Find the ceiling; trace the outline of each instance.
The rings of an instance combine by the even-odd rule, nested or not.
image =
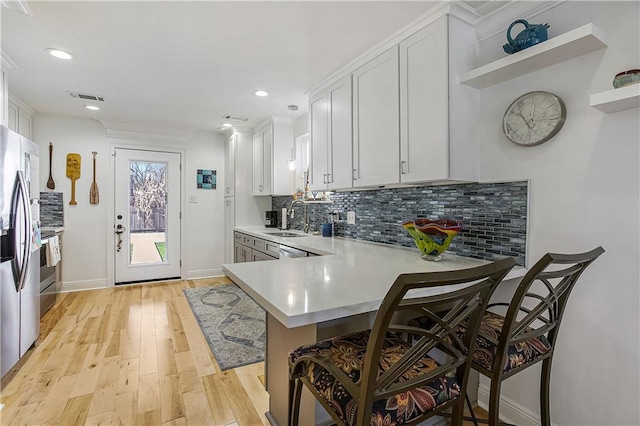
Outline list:
[[[328,2],[324,1],[270,2],[223,1],[57,2],[29,2],[31,16],[6,8],[2,10],[2,49],[17,65],[8,71],[10,91],[36,111],[81,117],[218,131],[225,114],[249,118],[247,122],[231,122],[236,125],[251,126],[270,115],[289,117],[288,104],[300,105],[298,115],[307,111],[306,91],[333,72],[438,4],[434,1],[386,1]],[[72,61],[59,60],[46,53],[45,48],[58,47],[74,54]],[[69,97],[67,90],[105,97],[102,103],[84,101]],[[90,103],[99,104],[101,111],[91,112],[83,107]],[[253,94],[259,88],[271,94],[261,99]],[[487,2],[466,2],[486,6]]]

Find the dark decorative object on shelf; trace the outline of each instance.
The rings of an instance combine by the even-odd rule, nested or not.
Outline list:
[[[640,69],[632,69],[622,72],[618,73],[615,77],[613,81],[613,85],[615,89],[633,84],[640,83]]]
[[[508,54],[512,54],[530,47],[545,41],[548,39],[548,32],[549,24],[529,24],[526,20],[520,19],[512,22],[507,31],[507,36],[508,44],[503,45],[503,50]],[[511,29],[517,24],[522,24],[526,27],[513,39],[511,36]]]

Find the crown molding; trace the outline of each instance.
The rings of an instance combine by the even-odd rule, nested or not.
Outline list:
[[[446,15],[453,16],[472,26],[481,20],[482,16],[476,12],[473,8],[460,1],[444,1],[429,10],[414,21],[369,49],[344,66],[330,74],[304,93],[310,97],[314,94],[326,88],[331,84],[358,68],[390,48],[398,44],[403,40],[440,18]]]
[[[33,16],[33,12],[27,0],[0,0],[0,4],[4,7],[10,10],[16,11],[24,14],[28,16]]]
[[[5,71],[10,69],[17,68],[17,64],[11,59],[7,53],[0,49],[0,53],[1,67]]]
[[[475,28],[478,41],[482,41],[499,34],[504,34],[510,23],[517,19],[522,19],[529,20],[544,12],[545,12],[563,3],[568,0],[556,0],[537,2],[511,0],[489,13],[476,23]]]
[[[199,129],[196,128],[188,128],[169,126],[162,126],[138,123],[108,120],[97,120],[105,129],[108,137],[155,141],[186,142],[193,133]]]

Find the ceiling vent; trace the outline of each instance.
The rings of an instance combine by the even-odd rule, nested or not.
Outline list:
[[[232,120],[246,122],[248,121],[248,118],[230,115],[228,114],[226,114],[222,116],[225,120]]]
[[[73,92],[67,91],[70,97],[77,99],[88,100],[104,102],[104,97],[97,96],[93,95],[77,93]]]

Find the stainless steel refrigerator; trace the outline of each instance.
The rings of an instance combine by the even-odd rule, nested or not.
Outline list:
[[[0,279],[1,349],[0,353],[1,377],[7,373],[36,341],[40,331],[39,274],[39,151],[38,145],[15,132],[0,126],[0,212],[0,258]]]

